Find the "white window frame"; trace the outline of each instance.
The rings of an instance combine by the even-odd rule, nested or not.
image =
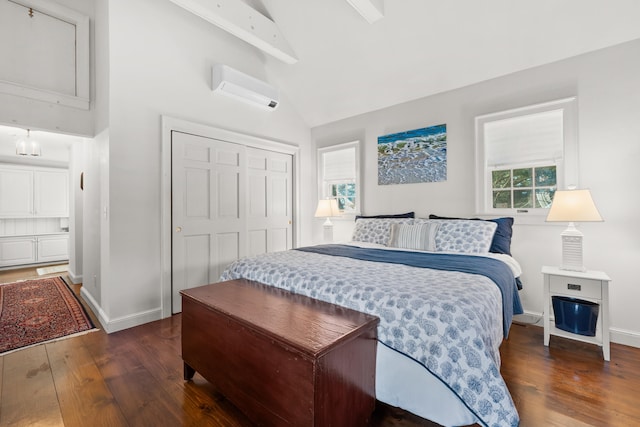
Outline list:
[[[325,159],[324,154],[341,150],[353,148],[355,149],[355,175],[354,179],[356,196],[355,197],[355,207],[353,212],[344,212],[340,218],[353,220],[355,216],[360,214],[361,198],[360,175],[360,142],[356,140],[351,142],[343,143],[326,147],[318,148],[317,153],[318,187],[318,195],[319,199],[332,197],[328,192],[328,181],[325,180],[324,175],[324,165]]]
[[[527,222],[530,217],[534,223],[544,222],[548,209],[535,208],[529,209],[519,209],[513,208],[503,209],[493,208],[492,197],[492,179],[491,172],[497,168],[487,166],[484,132],[485,125],[490,122],[556,110],[563,110],[563,159],[552,159],[548,162],[539,162],[517,163],[501,165],[499,169],[514,169],[550,165],[556,165],[557,189],[564,189],[570,186],[579,186],[577,103],[577,97],[572,97],[479,116],[475,117],[476,200],[476,211],[478,215],[502,216],[506,215],[515,217],[519,222]]]

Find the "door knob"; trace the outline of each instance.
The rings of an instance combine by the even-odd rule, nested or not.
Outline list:
[[[179,227],[176,227],[175,231],[178,233],[182,231],[182,227],[178,226]]]

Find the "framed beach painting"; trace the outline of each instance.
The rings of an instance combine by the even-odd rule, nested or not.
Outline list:
[[[378,185],[384,185],[446,181],[447,172],[447,142],[446,123],[414,130],[396,133],[378,137]]]

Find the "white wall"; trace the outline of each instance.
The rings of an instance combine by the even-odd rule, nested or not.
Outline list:
[[[85,244],[85,283],[96,274],[96,284],[87,288],[106,330],[113,331],[158,318],[161,312],[160,275],[160,250],[161,114],[300,146],[304,169],[308,171],[310,132],[288,102],[285,93],[277,110],[269,112],[211,93],[210,68],[213,63],[221,62],[265,80],[262,54],[252,47],[171,3],[151,0],[111,0],[96,7],[96,61],[102,67],[98,73],[98,95],[106,90],[108,97],[107,111],[98,105],[96,122],[99,128],[107,125],[109,130],[97,129],[101,136],[98,146],[106,146],[94,160],[99,162],[102,193],[100,202],[94,199],[89,210],[85,209],[85,223],[100,224],[99,244]],[[301,242],[309,238],[303,228]],[[311,208],[305,207],[306,217],[311,216]]]
[[[83,191],[80,190],[80,177],[84,169],[84,146],[89,142],[73,144],[70,148],[69,159],[69,199],[70,203],[69,230],[69,262],[68,273],[70,278],[73,283],[82,283],[82,267],[83,235],[82,231],[83,227]]]
[[[104,185],[107,168],[108,129],[96,135],[91,144],[82,145],[82,160],[84,176],[84,188],[82,192],[82,204],[83,228],[82,245],[83,251],[82,264],[83,285],[81,290],[84,297],[92,306],[97,315],[103,316],[101,282],[108,273],[108,265],[102,265],[103,245],[108,245],[108,229],[105,229],[105,223],[102,219],[101,207],[106,204],[102,201],[105,196]]]
[[[414,210],[420,216],[434,214],[462,216],[474,215],[474,116],[571,96],[578,96],[581,187],[589,188],[606,222],[581,224],[585,239],[584,257],[587,268],[606,271],[613,279],[610,293],[612,341],[640,346],[640,311],[637,307],[640,294],[634,267],[640,261],[639,224],[640,201],[636,196],[635,184],[640,182],[640,79],[640,40],[495,79],[471,86],[406,103],[312,129],[313,145],[320,147],[358,139],[362,141],[363,193],[363,214],[394,213]],[[447,182],[382,186],[377,186],[377,137],[381,135],[445,123],[448,131],[448,175]],[[521,295],[526,312],[541,314],[543,307],[541,265],[557,265],[561,258],[560,232],[566,225],[515,225],[512,252],[523,266],[525,287]],[[348,238],[354,223],[334,221],[339,238]],[[315,221],[313,230],[316,241],[320,239],[321,221]]]

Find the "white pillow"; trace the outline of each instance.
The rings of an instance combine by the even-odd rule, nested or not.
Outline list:
[[[426,222],[415,224],[391,224],[391,235],[388,246],[392,247],[417,250],[432,251],[436,251],[435,238],[439,224],[435,222]]]

